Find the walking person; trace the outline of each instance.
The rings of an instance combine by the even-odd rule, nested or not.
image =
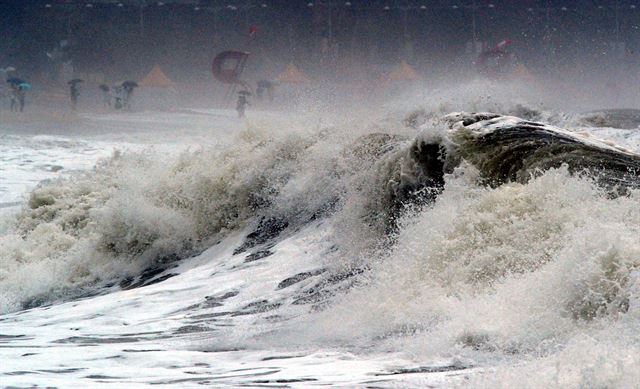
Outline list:
[[[25,105],[26,99],[26,93],[27,87],[23,85],[19,85],[17,89],[17,98],[19,106],[19,111],[23,113]]]
[[[236,107],[236,109],[238,113],[238,117],[240,118],[244,118],[245,116],[245,111],[246,109],[250,104],[248,100],[248,96],[250,95],[250,92],[246,91],[242,91],[238,92],[238,99]]]
[[[84,81],[80,79],[73,79],[68,82],[70,89],[71,108],[75,111],[77,108],[78,99],[80,94],[80,84]]]
[[[103,93],[103,104],[105,108],[110,108],[111,106],[111,101],[110,88],[106,84],[102,84],[98,86]]]
[[[10,108],[12,112],[23,112],[25,107],[26,101],[26,91],[30,89],[30,85],[25,83],[19,85],[11,84],[10,104]]]
[[[131,101],[134,89],[139,86],[136,82],[132,81],[126,81],[122,83],[122,108],[128,111],[131,111]]]
[[[19,89],[18,85],[14,84],[11,84],[10,87],[9,97],[10,101],[10,111],[15,113],[18,109],[18,99],[19,101],[18,95]]]
[[[10,87],[10,108],[12,112],[18,111],[23,112],[25,107],[26,91],[31,90],[31,85],[24,80],[19,78],[14,77],[6,80]]]

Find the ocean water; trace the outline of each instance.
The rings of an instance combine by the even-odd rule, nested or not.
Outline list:
[[[375,108],[335,114],[316,105],[295,113],[253,112],[241,123],[228,111],[187,109],[172,113],[88,114],[53,124],[38,116],[1,125],[0,135],[0,385],[14,387],[317,387],[517,387],[532,388],[639,387],[640,355],[640,143],[640,112],[568,108],[512,86],[486,94],[484,83],[469,87],[406,96]]]

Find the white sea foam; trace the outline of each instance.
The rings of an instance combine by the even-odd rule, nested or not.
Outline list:
[[[330,208],[348,192],[369,192],[385,188],[368,188],[358,172],[371,169],[369,153],[385,145],[374,142],[363,145],[355,139],[367,130],[362,128],[346,133],[332,129],[263,128],[250,126],[219,147],[185,151],[177,155],[161,154],[151,151],[119,153],[102,161],[91,171],[69,175],[43,183],[33,191],[13,227],[0,240],[0,283],[6,291],[0,304],[2,311],[16,310],[22,304],[30,305],[76,295],[84,289],[138,273],[145,268],[197,253],[228,232],[243,228],[252,216],[273,217],[294,221],[309,218]],[[356,181],[361,186],[353,190],[351,183]]]
[[[610,199],[590,179],[571,176],[565,169],[551,171],[525,185],[511,184],[492,189],[475,186],[473,169],[467,167],[448,179],[445,189],[434,206],[405,218],[396,246],[389,253],[377,259],[369,282],[341,298],[329,309],[313,317],[310,332],[325,342],[382,347],[391,350],[403,349],[419,359],[446,357],[473,365],[501,365],[502,361],[511,361],[494,373],[481,374],[474,382],[485,383],[487,387],[520,385],[519,377],[526,376],[528,387],[558,386],[579,387],[593,381],[621,388],[632,382],[640,364],[638,342],[634,334],[638,327],[637,305],[637,270],[640,266],[640,192],[635,191],[627,197]],[[515,367],[510,363],[520,361]]]
[[[640,346],[638,342],[640,295],[640,191],[632,189],[616,198],[585,174],[573,174],[563,165],[517,183],[483,186],[482,172],[453,155],[445,169],[444,187],[435,202],[396,203],[406,189],[426,178],[411,153],[411,148],[436,143],[451,151],[456,147],[440,117],[454,110],[496,111],[573,127],[580,117],[545,110],[542,104],[504,104],[521,90],[507,88],[469,100],[461,97],[488,89],[485,83],[450,91],[447,97],[430,101],[417,108],[404,102],[370,124],[361,115],[346,121],[300,122],[273,118],[251,121],[248,127],[218,143],[173,153],[155,150],[118,153],[100,162],[93,170],[65,175],[36,187],[18,215],[6,211],[0,224],[0,311],[7,312],[42,303],[67,300],[141,272],[149,267],[180,263],[174,278],[151,287],[88,299],[55,306],[49,312],[64,316],[52,324],[43,308],[5,316],[32,325],[23,332],[36,338],[46,324],[52,333],[33,342],[39,346],[79,336],[70,329],[80,327],[82,336],[124,337],[123,322],[141,332],[174,333],[184,326],[213,326],[216,331],[169,346],[162,339],[140,340],[145,345],[197,349],[247,347],[263,357],[256,349],[299,350],[304,356],[288,363],[301,369],[317,350],[339,350],[320,359],[347,372],[345,360],[365,361],[385,354],[401,365],[441,362],[452,368],[479,367],[460,385],[475,387],[581,387],[595,385],[631,388],[639,377]],[[261,261],[245,262],[246,253],[232,255],[244,232],[253,231],[261,220],[287,220],[289,232],[262,249],[275,254]],[[593,128],[584,142],[601,147],[595,139],[614,133],[616,142],[633,151],[638,139],[621,130]],[[60,357],[63,364],[85,364],[94,372],[105,373],[98,365],[123,350],[101,346],[100,363],[73,356]],[[318,304],[296,304],[300,297],[313,296],[333,279],[337,286]],[[146,370],[144,374],[192,374],[171,372],[169,362]],[[205,305],[231,290],[238,295],[216,305]],[[217,315],[192,323],[199,309]],[[283,288],[281,282],[302,274],[307,278]],[[2,331],[18,334],[18,326],[2,322]],[[18,372],[27,363],[17,359],[10,365]],[[233,237],[188,261],[226,236]],[[369,377],[362,367],[358,383],[363,384]],[[257,305],[267,307],[251,315],[246,312]],[[29,384],[35,379],[20,377],[15,382]],[[155,358],[167,358],[170,352],[161,351]],[[340,284],[340,276],[356,282]],[[131,358],[139,367],[148,362]]]

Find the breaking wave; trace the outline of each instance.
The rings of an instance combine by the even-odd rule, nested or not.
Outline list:
[[[367,136],[360,140],[357,132],[343,134],[334,129],[309,132],[291,130],[280,132],[249,128],[222,149],[187,151],[172,159],[151,152],[119,154],[99,163],[94,170],[43,183],[33,191],[10,231],[0,238],[0,284],[5,291],[0,302],[0,310],[5,312],[83,295],[153,267],[161,267],[204,250],[231,231],[265,225],[281,229],[302,223],[339,207],[349,192],[376,192],[370,196],[361,194],[365,207],[384,211],[406,178],[396,173],[395,188],[370,188],[362,177],[365,171],[397,168],[376,160],[378,156],[400,147],[399,135]],[[385,223],[370,216],[373,225]]]
[[[305,331],[292,330],[292,341],[340,345],[388,351],[402,350],[418,360],[442,358],[457,367],[494,366],[495,373],[474,375],[470,387],[632,387],[637,377],[640,345],[636,335],[640,325],[640,191],[633,189],[625,196],[613,198],[591,178],[572,175],[566,166],[548,171],[525,184],[510,183],[494,188],[475,185],[479,178],[477,169],[465,165],[447,178],[444,190],[434,205],[403,217],[396,244],[373,260],[369,274],[346,295],[339,298],[325,310],[291,326]]]
[[[313,311],[278,327],[278,342],[286,335],[295,343],[351,344],[356,349],[402,350],[417,356],[439,356],[465,367],[477,365],[486,357],[497,370],[496,375],[473,377],[475,387],[516,384],[532,386],[624,385],[637,379],[640,319],[640,157],[634,152],[595,137],[536,122],[570,125],[583,119],[551,114],[518,104],[505,112],[522,118],[489,113],[452,113],[446,104],[384,119],[376,126],[328,127],[318,129],[251,126],[217,148],[185,151],[175,157],[149,152],[116,153],[90,170],[39,184],[0,241],[0,312],[8,312],[140,284],[131,281],[150,269],[163,269],[207,249],[231,233],[245,236],[236,254],[256,247],[269,249],[277,241],[320,219],[330,225],[332,252],[320,266],[323,280],[338,283],[351,279],[347,286],[307,300]],[[579,359],[581,368],[573,371],[569,365]],[[532,362],[513,366],[524,357]]]
[[[91,293],[152,268],[161,268],[206,249],[231,231],[247,229],[253,232],[240,251],[286,231],[292,231],[311,220],[330,215],[336,227],[334,241],[344,254],[331,265],[339,268],[370,267],[369,258],[404,235],[399,222],[410,211],[432,205],[446,186],[445,179],[467,164],[477,170],[478,181],[468,185],[476,190],[511,182],[523,183],[549,169],[564,166],[568,172],[588,175],[604,184],[608,196],[628,193],[638,186],[637,173],[640,169],[640,158],[630,151],[554,127],[496,114],[454,114],[420,119],[426,121],[415,134],[415,112],[404,118],[403,125],[388,125],[384,133],[378,128],[335,128],[270,131],[250,127],[219,149],[187,151],[171,159],[151,152],[117,154],[98,164],[94,170],[43,183],[32,192],[10,233],[0,237],[0,283],[5,291],[0,310],[6,312]],[[526,262],[513,253],[509,260],[526,268]]]

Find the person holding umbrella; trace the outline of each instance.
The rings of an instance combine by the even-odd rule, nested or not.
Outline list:
[[[104,84],[100,84],[99,87],[100,89],[103,93],[103,103],[106,109],[111,107],[111,100],[110,89],[108,85]]]
[[[70,92],[71,106],[74,111],[76,110],[77,106],[78,99],[80,94],[80,84],[85,81],[81,79],[73,79],[67,82],[70,88]]]
[[[116,85],[114,88],[114,108],[117,110],[123,109],[123,90],[122,86]]]
[[[122,108],[127,110],[131,110],[131,106],[130,104],[133,91],[138,85],[136,82],[132,81],[124,81],[121,85],[123,93],[122,106]]]
[[[31,85],[25,82],[18,85],[18,92],[17,94],[20,113],[21,112],[25,111],[24,110],[26,94],[26,91],[31,90]]]
[[[10,86],[10,108],[11,112],[15,112],[18,110],[19,92],[19,88],[17,84],[9,84]]]
[[[10,86],[11,90],[11,111],[16,111],[19,109],[20,112],[24,112],[26,90],[27,91],[31,89],[31,85],[24,80],[19,78],[14,77],[8,79],[7,82]]]
[[[245,114],[246,107],[249,105],[248,96],[252,94],[250,92],[245,90],[242,90],[238,92],[238,99],[236,109],[238,113],[238,117],[240,118],[244,118]]]
[[[273,102],[274,92],[275,83],[273,81],[265,80],[259,80],[257,83],[256,95],[259,100],[262,100],[263,97],[265,92],[266,91],[269,102]]]

